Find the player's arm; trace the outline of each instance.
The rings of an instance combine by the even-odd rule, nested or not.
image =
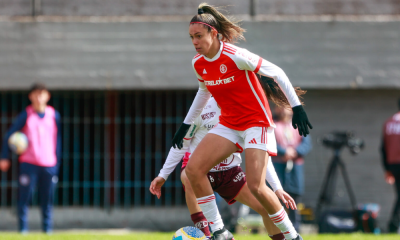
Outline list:
[[[5,135],[3,139],[1,156],[0,163],[0,170],[2,171],[6,171],[9,169],[10,165],[9,157],[10,155],[10,151],[11,151],[8,145],[8,140],[9,138],[14,132],[19,131],[25,126],[27,117],[27,113],[25,109],[18,115],[9,129]]]
[[[158,199],[161,197],[161,188],[167,179],[170,174],[171,174],[182,159],[184,157],[185,153],[189,151],[190,144],[191,140],[196,132],[197,132],[198,127],[194,124],[192,124],[188,132],[184,138],[183,143],[183,145],[181,149],[176,149],[172,147],[171,148],[162,169],[160,171],[159,175],[152,182],[149,189],[152,194],[156,195]]]
[[[294,200],[289,194],[284,191],[281,184],[274,167],[272,163],[271,157],[269,157],[267,167],[266,179],[279,199],[285,204],[287,208],[290,208],[294,210],[298,208],[297,207],[296,204]]]
[[[211,96],[211,94],[206,87],[204,81],[201,77],[196,71],[193,66],[193,68],[195,73],[198,79],[199,83],[199,87],[198,91],[186,117],[185,117],[184,121],[179,128],[177,132],[176,132],[172,141],[172,146],[175,148],[182,148],[182,142],[184,137],[188,131],[189,127],[200,114]]]
[[[306,136],[309,132],[308,128],[312,129],[312,125],[310,123],[302,105],[296,93],[296,92],[284,71],[279,67],[272,63],[244,49],[240,49],[235,53],[236,59],[236,63],[240,69],[252,71],[258,74],[268,77],[273,78],[277,83],[286,97],[293,111],[293,115],[292,124],[295,129],[299,128],[300,135]]]

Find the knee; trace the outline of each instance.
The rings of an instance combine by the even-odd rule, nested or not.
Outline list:
[[[262,195],[263,189],[263,187],[258,184],[252,183],[248,184],[248,186],[250,191],[253,195],[253,196],[257,197]]]
[[[182,184],[187,185],[189,182],[189,180],[184,170],[181,174],[181,180]]]

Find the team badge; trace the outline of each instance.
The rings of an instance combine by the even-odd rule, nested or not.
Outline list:
[[[227,72],[227,68],[226,65],[222,64],[220,66],[220,72],[222,73],[226,73]]]

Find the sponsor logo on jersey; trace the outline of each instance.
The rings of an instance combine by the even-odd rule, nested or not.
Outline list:
[[[207,72],[204,68],[203,73],[203,74],[207,74]]]
[[[211,112],[203,114],[202,113],[201,118],[204,120],[209,119],[214,117],[216,113],[217,112]]]
[[[209,124],[205,124],[204,127],[208,129],[206,130],[212,130],[210,129],[214,128],[215,125]]]
[[[206,81],[206,79],[204,82],[206,86],[214,86],[223,84],[227,84],[233,82],[234,82],[234,76],[230,77],[225,79],[215,80]]]
[[[227,68],[226,65],[222,64],[220,66],[220,72],[222,73],[226,73],[227,72]]]
[[[233,180],[234,182],[238,182],[242,180],[245,176],[246,175],[242,172],[240,172]]]

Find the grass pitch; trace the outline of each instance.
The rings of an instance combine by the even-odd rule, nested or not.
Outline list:
[[[171,240],[173,233],[132,233],[120,235],[101,234],[87,233],[89,234],[73,233],[56,233],[52,235],[48,235],[36,233],[32,233],[25,235],[14,233],[0,233],[0,239],[5,240],[75,240]],[[380,235],[364,234],[338,234],[334,235],[323,234],[319,235],[302,235],[305,240],[400,240],[400,235],[388,235],[384,234]],[[270,238],[266,235],[245,235],[235,234],[235,240],[269,240]]]

